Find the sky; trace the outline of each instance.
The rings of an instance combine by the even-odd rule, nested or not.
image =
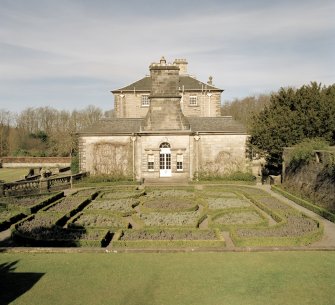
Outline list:
[[[113,97],[110,91],[130,84],[149,74],[149,65],[164,56],[171,63],[177,58],[185,58],[188,62],[188,72],[204,82],[212,75],[214,85],[224,90],[222,97],[223,102],[248,96],[278,91],[282,87],[297,87],[315,81],[327,85],[335,84],[335,0],[283,0],[279,1],[259,0],[201,0],[143,0],[139,1],[129,0],[0,0],[0,109],[18,112],[29,107],[51,107],[61,110],[83,109],[91,104],[105,110],[113,109]]]

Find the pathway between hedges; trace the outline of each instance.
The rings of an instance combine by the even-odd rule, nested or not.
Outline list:
[[[324,233],[322,239],[308,246],[308,248],[314,248],[312,247],[323,248],[335,248],[335,223],[332,222],[309,210],[301,206],[281,195],[277,193],[272,191],[270,185],[257,185],[257,187],[271,194],[272,196],[277,198],[296,209],[311,217],[316,219],[322,223],[324,227]]]
[[[268,193],[272,196],[282,201],[296,209],[313,218],[316,219],[322,223],[324,227],[324,233],[322,239],[308,246],[293,247],[236,247],[233,243],[229,235],[229,232],[222,232],[226,242],[226,247],[218,249],[206,249],[204,248],[194,249],[125,249],[116,251],[110,245],[106,248],[40,248],[16,247],[0,248],[0,252],[4,251],[13,252],[63,252],[67,253],[88,252],[165,252],[227,252],[231,251],[236,252],[251,251],[249,252],[270,251],[297,251],[302,250],[306,251],[313,250],[335,250],[335,224],[323,218],[317,214],[301,206],[281,195],[272,191],[270,185],[263,185],[249,186],[247,187],[253,187],[258,188]],[[0,232],[0,243],[10,239],[10,229]],[[67,190],[66,195],[72,194],[75,190]],[[203,186],[199,185],[197,186],[201,188]]]

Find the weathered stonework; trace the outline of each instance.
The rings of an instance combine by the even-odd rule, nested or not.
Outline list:
[[[149,110],[145,118],[143,129],[145,131],[179,130],[189,130],[190,128],[189,124],[182,111],[180,105],[180,101],[181,97],[178,92],[179,74],[179,68],[174,65],[167,65],[165,59],[161,59],[160,64],[152,64],[150,67],[152,85],[150,97],[150,105]]]
[[[150,77],[146,77],[135,83],[123,88],[114,91],[116,119],[102,121],[80,133],[79,145],[81,170],[89,171],[92,175],[97,174],[119,175],[132,176],[135,180],[171,177],[192,179],[200,173],[205,172],[210,175],[223,175],[238,171],[247,171],[248,164],[245,154],[246,140],[247,136],[244,127],[230,117],[220,117],[221,96],[222,90],[214,87],[211,83],[211,78],[208,84],[202,83],[187,75],[187,63],[185,59],[177,60],[172,64],[168,64],[163,57],[160,62],[150,66]],[[146,104],[142,105],[142,96],[147,96]]]

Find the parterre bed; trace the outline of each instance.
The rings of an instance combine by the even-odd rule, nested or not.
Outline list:
[[[279,200],[256,188],[235,186],[207,186],[201,191],[188,187],[184,189],[154,188],[139,190],[135,187],[103,189],[85,189],[46,205],[43,209],[24,219],[12,226],[13,238],[19,245],[34,244],[51,246],[53,242],[57,246],[106,246],[112,238],[112,247],[195,247],[223,247],[225,243],[221,231],[229,231],[234,244],[238,246],[267,246],[306,245],[321,237],[323,228],[319,222],[302,214]],[[276,225],[270,225],[264,213],[275,219]],[[9,218],[13,214],[6,214]]]

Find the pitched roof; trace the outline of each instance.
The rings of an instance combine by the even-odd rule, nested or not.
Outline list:
[[[246,134],[246,129],[244,125],[240,123],[235,120],[230,116],[224,116],[222,117],[187,117],[188,120],[191,126],[191,130],[194,132],[210,132],[227,133],[242,134]]]
[[[109,134],[136,133],[140,131],[140,127],[143,119],[131,118],[114,118],[112,119],[103,119],[88,127],[78,132],[78,134],[83,135],[94,135]]]
[[[180,75],[179,80],[179,87],[181,91],[184,87],[184,90],[195,91],[209,90],[216,91],[220,91],[222,92],[223,90],[215,87],[206,83],[204,83],[188,75]],[[147,76],[129,85],[119,89],[113,90],[112,93],[117,93],[131,91],[131,92],[136,91],[146,91],[150,92],[151,90],[151,76]]]
[[[131,118],[114,118],[112,119],[105,119],[101,120],[87,128],[77,133],[80,135],[101,135],[124,134],[141,133],[141,126],[144,122],[144,118],[137,119]],[[226,133],[231,134],[246,134],[246,130],[243,124],[236,121],[231,117],[226,116],[224,117],[187,117],[191,127],[192,132]]]

